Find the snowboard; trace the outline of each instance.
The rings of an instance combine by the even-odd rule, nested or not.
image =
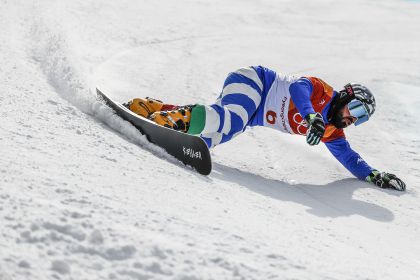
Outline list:
[[[190,135],[186,133],[177,131],[172,129],[161,126],[149,120],[134,113],[120,103],[114,101],[100,90],[97,88],[97,93],[100,98],[104,100],[107,105],[119,116],[123,119],[129,122],[139,130],[148,140],[150,142],[164,149],[169,154],[180,160],[184,164],[193,168],[199,173],[203,175],[207,175],[210,174],[212,167],[210,152],[204,140],[197,136]]]

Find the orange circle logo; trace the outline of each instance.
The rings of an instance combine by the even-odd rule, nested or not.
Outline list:
[[[266,121],[270,124],[274,125],[276,121],[277,115],[274,111],[271,110],[266,113]]]

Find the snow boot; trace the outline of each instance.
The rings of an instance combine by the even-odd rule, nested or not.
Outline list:
[[[123,106],[124,106],[133,112],[143,117],[148,118],[155,112],[158,111],[174,110],[178,108],[180,106],[165,104],[161,101],[153,98],[147,97],[145,98],[136,98],[128,102],[123,104]]]
[[[190,128],[191,114],[192,110],[196,105],[187,105],[168,111],[159,111],[152,113],[149,119],[160,125],[180,131],[184,132],[188,132],[189,126]]]

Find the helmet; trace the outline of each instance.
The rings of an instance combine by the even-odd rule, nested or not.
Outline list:
[[[341,110],[344,106],[348,105],[349,110],[351,115],[357,119],[355,123],[356,126],[361,124],[367,121],[373,114],[375,112],[376,104],[374,96],[368,88],[359,84],[352,84],[348,83],[350,84],[345,85],[343,90],[337,93],[335,97],[333,98],[329,112],[327,116],[328,117],[328,121],[338,128],[346,127],[342,120],[342,115]]]

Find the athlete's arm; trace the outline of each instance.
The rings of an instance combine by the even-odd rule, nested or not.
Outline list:
[[[305,118],[309,114],[316,114],[310,100],[311,95],[313,90],[313,86],[311,82],[306,78],[301,78],[290,85],[289,90],[291,97],[301,116]]]
[[[310,97],[313,91],[313,86],[310,80],[306,78],[300,78],[300,79],[292,83],[289,88],[290,95],[293,102],[298,110],[300,114],[305,120],[308,125],[308,131],[306,136],[306,140],[309,145],[318,145],[325,132],[325,125],[321,114],[315,112],[313,107],[311,103]]]
[[[359,154],[352,150],[348,142],[344,137],[340,137],[331,141],[325,142],[325,144],[329,150],[338,161],[356,177],[361,180],[365,180],[375,169],[370,166],[363,160]]]

